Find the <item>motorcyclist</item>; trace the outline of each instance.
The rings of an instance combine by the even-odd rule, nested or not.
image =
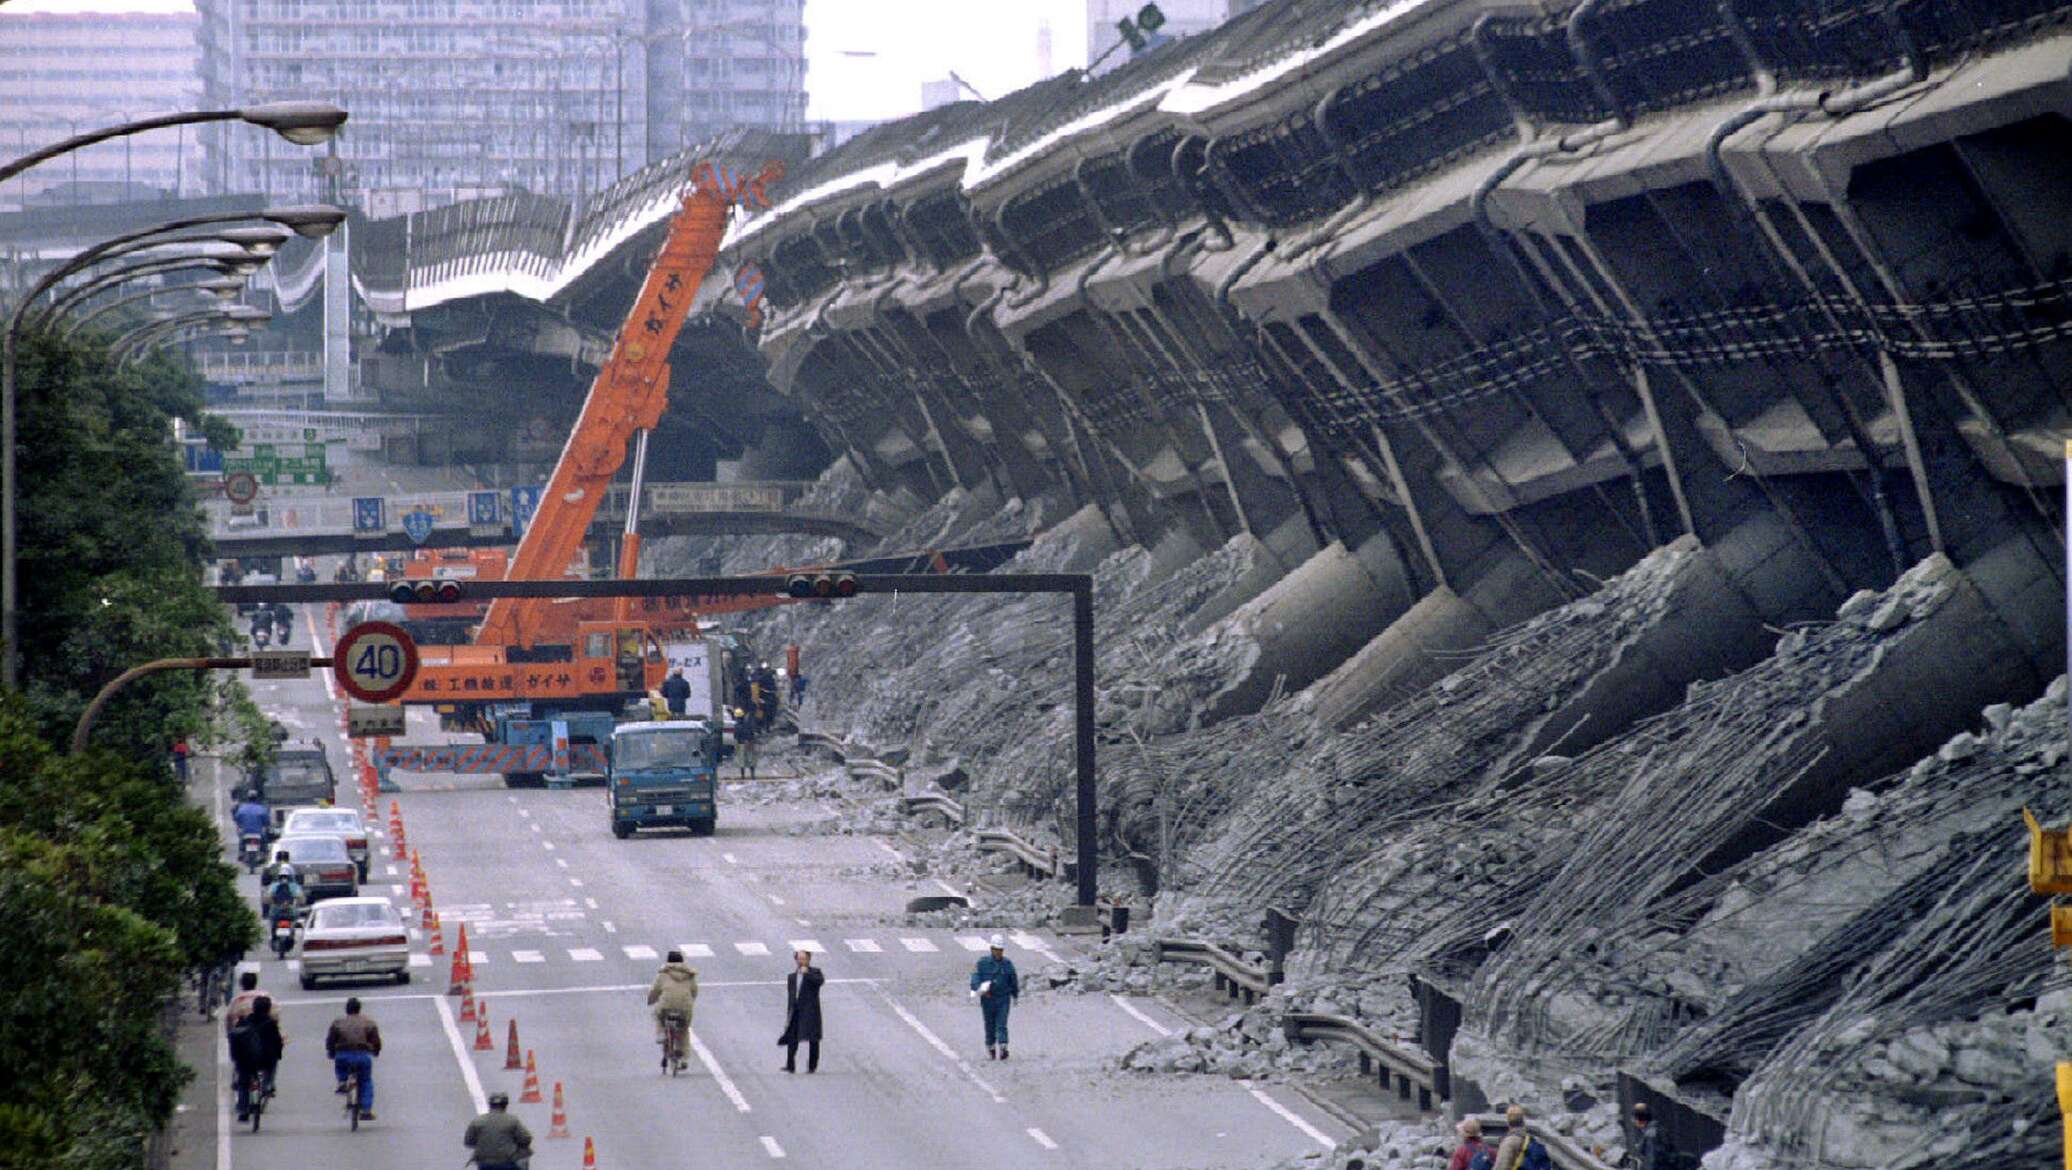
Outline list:
[[[304,892],[292,866],[272,878],[266,884],[266,897],[269,919],[284,915],[293,915],[302,903]]]
[[[274,602],[270,608],[269,615],[275,629],[278,642],[284,646],[291,641],[293,622],[293,613],[287,604],[282,602]]]
[[[647,1002],[652,1005],[659,1035],[667,1028],[666,1016],[673,1014],[681,1017],[683,1028],[688,1029],[693,1016],[698,991],[697,972],[686,965],[681,950],[672,949],[668,952],[664,966],[660,968],[647,996]],[[672,1049],[676,1057],[676,1067],[679,1072],[686,1066],[680,1040]]]
[[[464,1134],[464,1145],[474,1151],[474,1160],[480,1170],[518,1170],[531,1156],[532,1135],[520,1120],[508,1113],[509,1098],[506,1093],[499,1091],[490,1094],[486,1100],[490,1110],[470,1122]]]
[[[253,835],[264,837],[269,824],[270,815],[267,806],[259,801],[255,792],[247,788],[232,812],[232,819],[241,837]]]
[[[284,879],[299,886],[299,872],[292,862],[290,853],[284,849],[275,853],[273,862],[262,871],[261,878],[262,888],[270,890],[277,881]]]

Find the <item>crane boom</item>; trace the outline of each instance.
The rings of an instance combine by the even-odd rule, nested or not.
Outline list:
[[[670,372],[667,358],[697,292],[715,262],[733,203],[767,206],[766,186],[782,177],[783,165],[771,161],[753,176],[704,161],[693,170],[692,181],[607,360],[600,369],[509,568],[509,580],[556,579],[582,551],[584,537],[635,436],[655,428],[666,406]],[[538,629],[541,602],[501,598],[491,604],[476,637],[477,645],[530,645]]]

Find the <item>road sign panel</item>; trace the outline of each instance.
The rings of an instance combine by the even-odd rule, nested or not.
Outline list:
[[[378,534],[385,531],[385,500],[380,497],[361,497],[353,499],[353,527],[356,534]]]
[[[419,656],[411,636],[398,626],[384,622],[364,622],[347,631],[339,640],[333,652],[333,670],[341,686],[353,697],[367,703],[384,703],[401,695],[415,678],[419,665]]]
[[[402,518],[402,527],[414,544],[422,545],[430,536],[434,526],[434,518],[431,513],[423,510],[415,510],[405,514]]]
[[[512,508],[512,528],[514,537],[522,538],[536,511],[543,489],[542,485],[517,486],[509,489]]]
[[[405,708],[393,705],[377,705],[371,706],[351,705],[348,710],[348,720],[347,729],[349,737],[362,738],[403,735],[405,731]]]
[[[224,494],[232,502],[238,504],[247,504],[253,501],[258,494],[259,484],[257,479],[251,472],[237,472],[224,477]]]
[[[296,679],[307,678],[311,669],[311,657],[308,652],[295,650],[256,650],[251,654],[252,664],[252,679]]]
[[[473,491],[468,494],[468,523],[472,526],[493,526],[500,523],[499,493],[493,491]]]

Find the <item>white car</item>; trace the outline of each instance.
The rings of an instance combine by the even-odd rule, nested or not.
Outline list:
[[[333,835],[343,837],[349,855],[355,863],[360,881],[365,882],[368,876],[370,856],[368,834],[359,811],[355,809],[331,807],[299,807],[288,812],[280,827],[281,836],[300,835]]]
[[[378,897],[348,897],[325,901],[311,908],[300,945],[300,981],[303,989],[312,989],[318,979],[329,977],[368,978],[392,978],[400,984],[409,982],[409,934],[400,914],[387,899]]]

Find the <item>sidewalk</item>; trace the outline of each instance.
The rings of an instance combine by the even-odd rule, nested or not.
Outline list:
[[[191,986],[181,992],[178,1032],[175,1041],[177,1059],[195,1075],[182,1091],[169,1131],[169,1170],[229,1170],[226,1160],[219,1163],[219,1149],[228,1135],[222,1126],[229,1102],[219,1086],[228,1078],[224,1063],[227,1059],[220,1014],[213,1020],[201,1019]],[[216,756],[196,756],[192,763],[188,797],[214,818],[227,850],[232,848],[223,801],[227,789],[226,768]]]

